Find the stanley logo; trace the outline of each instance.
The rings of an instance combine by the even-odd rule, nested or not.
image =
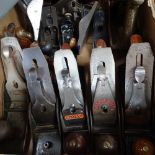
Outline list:
[[[84,118],[84,114],[74,114],[72,115],[68,115],[64,116],[64,118],[65,120],[69,120],[82,119]]]

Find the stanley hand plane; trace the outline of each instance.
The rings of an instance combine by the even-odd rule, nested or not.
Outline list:
[[[93,122],[94,126],[100,126],[101,128],[105,126],[103,125],[111,125],[115,123],[116,119],[116,112],[115,93],[115,66],[113,57],[112,52],[110,48],[94,48],[92,52],[90,65],[91,75],[91,87],[93,102],[92,108],[93,116]]]
[[[54,91],[48,67],[46,60],[41,51],[39,47],[36,47],[32,48],[24,49],[22,55],[24,72],[26,77],[27,85],[31,100],[30,112],[30,116],[31,128],[33,139],[33,153],[37,155],[49,154],[52,155],[60,155],[61,153],[61,145],[60,138],[58,132],[57,119],[57,115],[56,110],[57,102]]]
[[[4,109],[6,113],[7,119],[7,120],[11,125],[15,131],[19,133],[17,136],[14,135],[16,138],[13,140],[15,144],[18,144],[18,148],[17,146],[15,150],[17,150],[18,153],[22,153],[24,146],[24,141],[27,121],[27,117],[28,101],[28,97],[26,85],[23,79],[24,75],[23,76],[23,71],[21,57],[21,53],[22,51],[20,46],[16,38],[14,37],[6,37],[1,39],[1,55],[4,67],[5,77],[6,75],[6,83],[5,87],[6,91],[5,90]]]
[[[71,50],[67,49],[61,49],[55,53],[54,60],[54,64],[55,72],[57,80],[59,91],[60,96],[61,100],[61,121],[63,125],[62,125],[64,130],[74,129],[78,128],[82,129],[87,126],[85,124],[86,119],[85,112],[85,107],[82,94],[78,71],[77,64],[74,56]]]
[[[92,125],[93,129],[102,129],[105,127],[113,125],[116,123],[117,112],[115,100],[115,64],[111,48],[106,47],[106,44],[104,40],[107,36],[106,25],[105,17],[102,8],[98,8],[100,9],[96,10],[93,22],[94,33],[93,34],[94,47],[95,47],[92,51],[90,62],[91,83],[92,101],[93,99],[92,110]]]
[[[58,85],[59,93],[61,101],[60,110],[60,116],[61,124],[63,135],[63,147],[64,153],[66,153],[69,155],[75,154],[79,154],[83,155],[87,150],[87,140],[85,136],[86,135],[87,127],[86,106],[83,99],[80,80],[79,77],[78,69],[76,60],[71,50],[66,47],[64,50],[64,48],[57,51],[56,52],[54,58],[54,65],[56,77]]]
[[[151,95],[152,85],[153,67],[154,57],[149,43],[141,43],[137,42],[132,44],[128,52],[126,59],[126,67],[125,88],[125,108],[126,118],[127,124],[138,125],[143,125],[150,122],[151,110]],[[133,35],[132,38],[133,38],[137,35]]]

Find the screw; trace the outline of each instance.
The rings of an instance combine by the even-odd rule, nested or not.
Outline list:
[[[103,112],[108,112],[108,106],[106,105],[102,105],[101,108]]]
[[[13,81],[13,84],[15,88],[18,88],[18,83],[15,81]]]
[[[43,146],[44,146],[45,149],[49,149],[52,145],[52,143],[48,141],[46,141]]]
[[[46,110],[46,106],[42,104],[41,105],[41,109],[40,107],[41,112],[45,112]]]
[[[73,113],[75,113],[76,109],[74,105],[74,103],[70,108],[70,112]]]

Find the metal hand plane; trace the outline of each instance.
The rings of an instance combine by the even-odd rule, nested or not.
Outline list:
[[[33,150],[34,154],[38,155],[43,154],[60,155],[61,149],[61,145],[60,138],[58,133],[57,118],[56,108],[57,106],[57,102],[54,91],[48,67],[46,60],[39,47],[36,47],[32,48],[24,49],[22,55],[23,63],[23,67],[27,83],[28,90],[30,95],[31,102],[30,111],[30,118],[32,134],[34,143],[33,144]]]
[[[85,107],[82,94],[81,86],[79,78],[78,69],[77,65],[76,60],[71,50],[67,49],[61,49],[55,53],[54,60],[54,64],[55,72],[57,80],[59,91],[61,102],[61,121],[63,125],[62,125],[64,130],[67,130],[79,128],[82,129],[86,127],[85,123],[86,121],[85,111]]]
[[[22,51],[20,46],[16,38],[14,37],[6,37],[1,39],[1,57],[3,62],[5,75],[6,77],[6,82],[5,87],[6,91],[4,91],[5,96],[4,101],[4,108],[6,119],[12,127],[12,130],[14,130],[19,133],[17,136],[13,135],[17,138],[13,138],[13,142],[17,145],[18,143],[18,147],[15,148],[18,154],[23,152],[25,136],[27,125],[27,119],[28,101],[28,97],[26,85],[23,78],[24,78],[23,70],[22,66],[21,55]],[[8,146],[9,148],[9,143]]]
[[[127,55],[126,60],[126,67],[125,88],[125,111],[127,124],[137,125],[149,123],[151,114],[150,112],[151,110],[151,95],[152,85],[153,67],[154,57],[149,43],[133,43],[130,48]]]
[[[92,110],[93,116],[92,115],[93,121],[93,126],[95,127],[102,128],[105,126],[114,125],[114,124],[116,121],[116,112],[115,93],[115,66],[114,59],[112,53],[111,48],[94,48],[91,55],[90,65],[91,79],[91,89],[93,102],[92,106]]]

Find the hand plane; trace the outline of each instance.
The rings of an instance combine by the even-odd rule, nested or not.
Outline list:
[[[117,113],[115,98],[115,64],[111,48],[106,47],[106,44],[104,40],[106,37],[106,23],[104,13],[102,9],[101,8],[97,10],[96,9],[95,16],[93,17],[97,17],[93,20],[93,30],[94,28],[93,37],[94,47],[92,51],[90,62],[91,85],[92,100],[92,128],[95,130],[99,130],[113,125],[116,123]]]
[[[107,125],[114,125],[116,122],[117,112],[116,108],[115,95],[115,66],[114,59],[112,53],[111,48],[96,48],[92,50],[92,51],[90,63],[91,77],[91,89],[93,101],[92,108],[93,116],[93,125],[101,128]]]
[[[25,83],[23,79],[24,75],[23,74],[23,70],[21,62],[21,53],[22,51],[18,42],[16,38],[14,37],[6,37],[1,39],[1,56],[3,63],[6,80],[5,88],[4,95],[5,93],[4,104],[5,116],[7,120],[11,125],[13,129],[11,130],[14,130],[19,133],[18,135],[14,135],[14,137],[13,142],[17,144],[18,144],[17,151],[18,153],[23,151],[25,134],[26,129],[27,125],[27,119],[28,99],[27,89]],[[8,147],[10,145],[11,147],[11,144],[7,143]]]
[[[129,126],[129,124],[136,126],[134,125],[143,125],[148,124],[150,123],[151,109],[151,99],[152,83],[153,69],[154,57],[151,48],[150,44],[146,42],[142,43],[138,42],[132,42],[134,43],[130,46],[126,59],[126,66],[125,87],[125,108],[126,122]],[[133,35],[132,38],[135,38],[135,35]]]
[[[64,153],[67,153],[68,155],[72,155],[73,153],[78,155],[79,154],[83,155],[83,153],[85,154],[87,150],[87,141],[86,134],[87,128],[86,107],[86,106],[83,99],[80,80],[79,77],[78,69],[76,60],[71,50],[66,48],[65,49],[61,49],[55,52],[54,61],[54,65],[56,77],[58,85],[59,93],[61,101],[60,110],[60,116],[63,135],[63,147]],[[76,145],[71,145],[74,143]]]
[[[56,77],[58,85],[61,102],[60,114],[62,126],[63,130],[69,131],[67,130],[84,129],[86,126],[86,122],[85,107],[82,94],[81,85],[80,83],[78,69],[75,57],[70,49],[61,49],[57,51],[56,52],[54,58],[54,65]]]
[[[58,133],[57,118],[57,114],[56,109],[58,104],[55,95],[48,67],[46,60],[39,47],[36,47],[32,48],[24,49],[22,55],[22,59],[23,67],[27,83],[28,90],[30,95],[31,102],[30,109],[30,115],[31,129],[33,141],[33,154],[40,155],[42,154],[59,155],[61,154],[61,145],[60,138]]]

